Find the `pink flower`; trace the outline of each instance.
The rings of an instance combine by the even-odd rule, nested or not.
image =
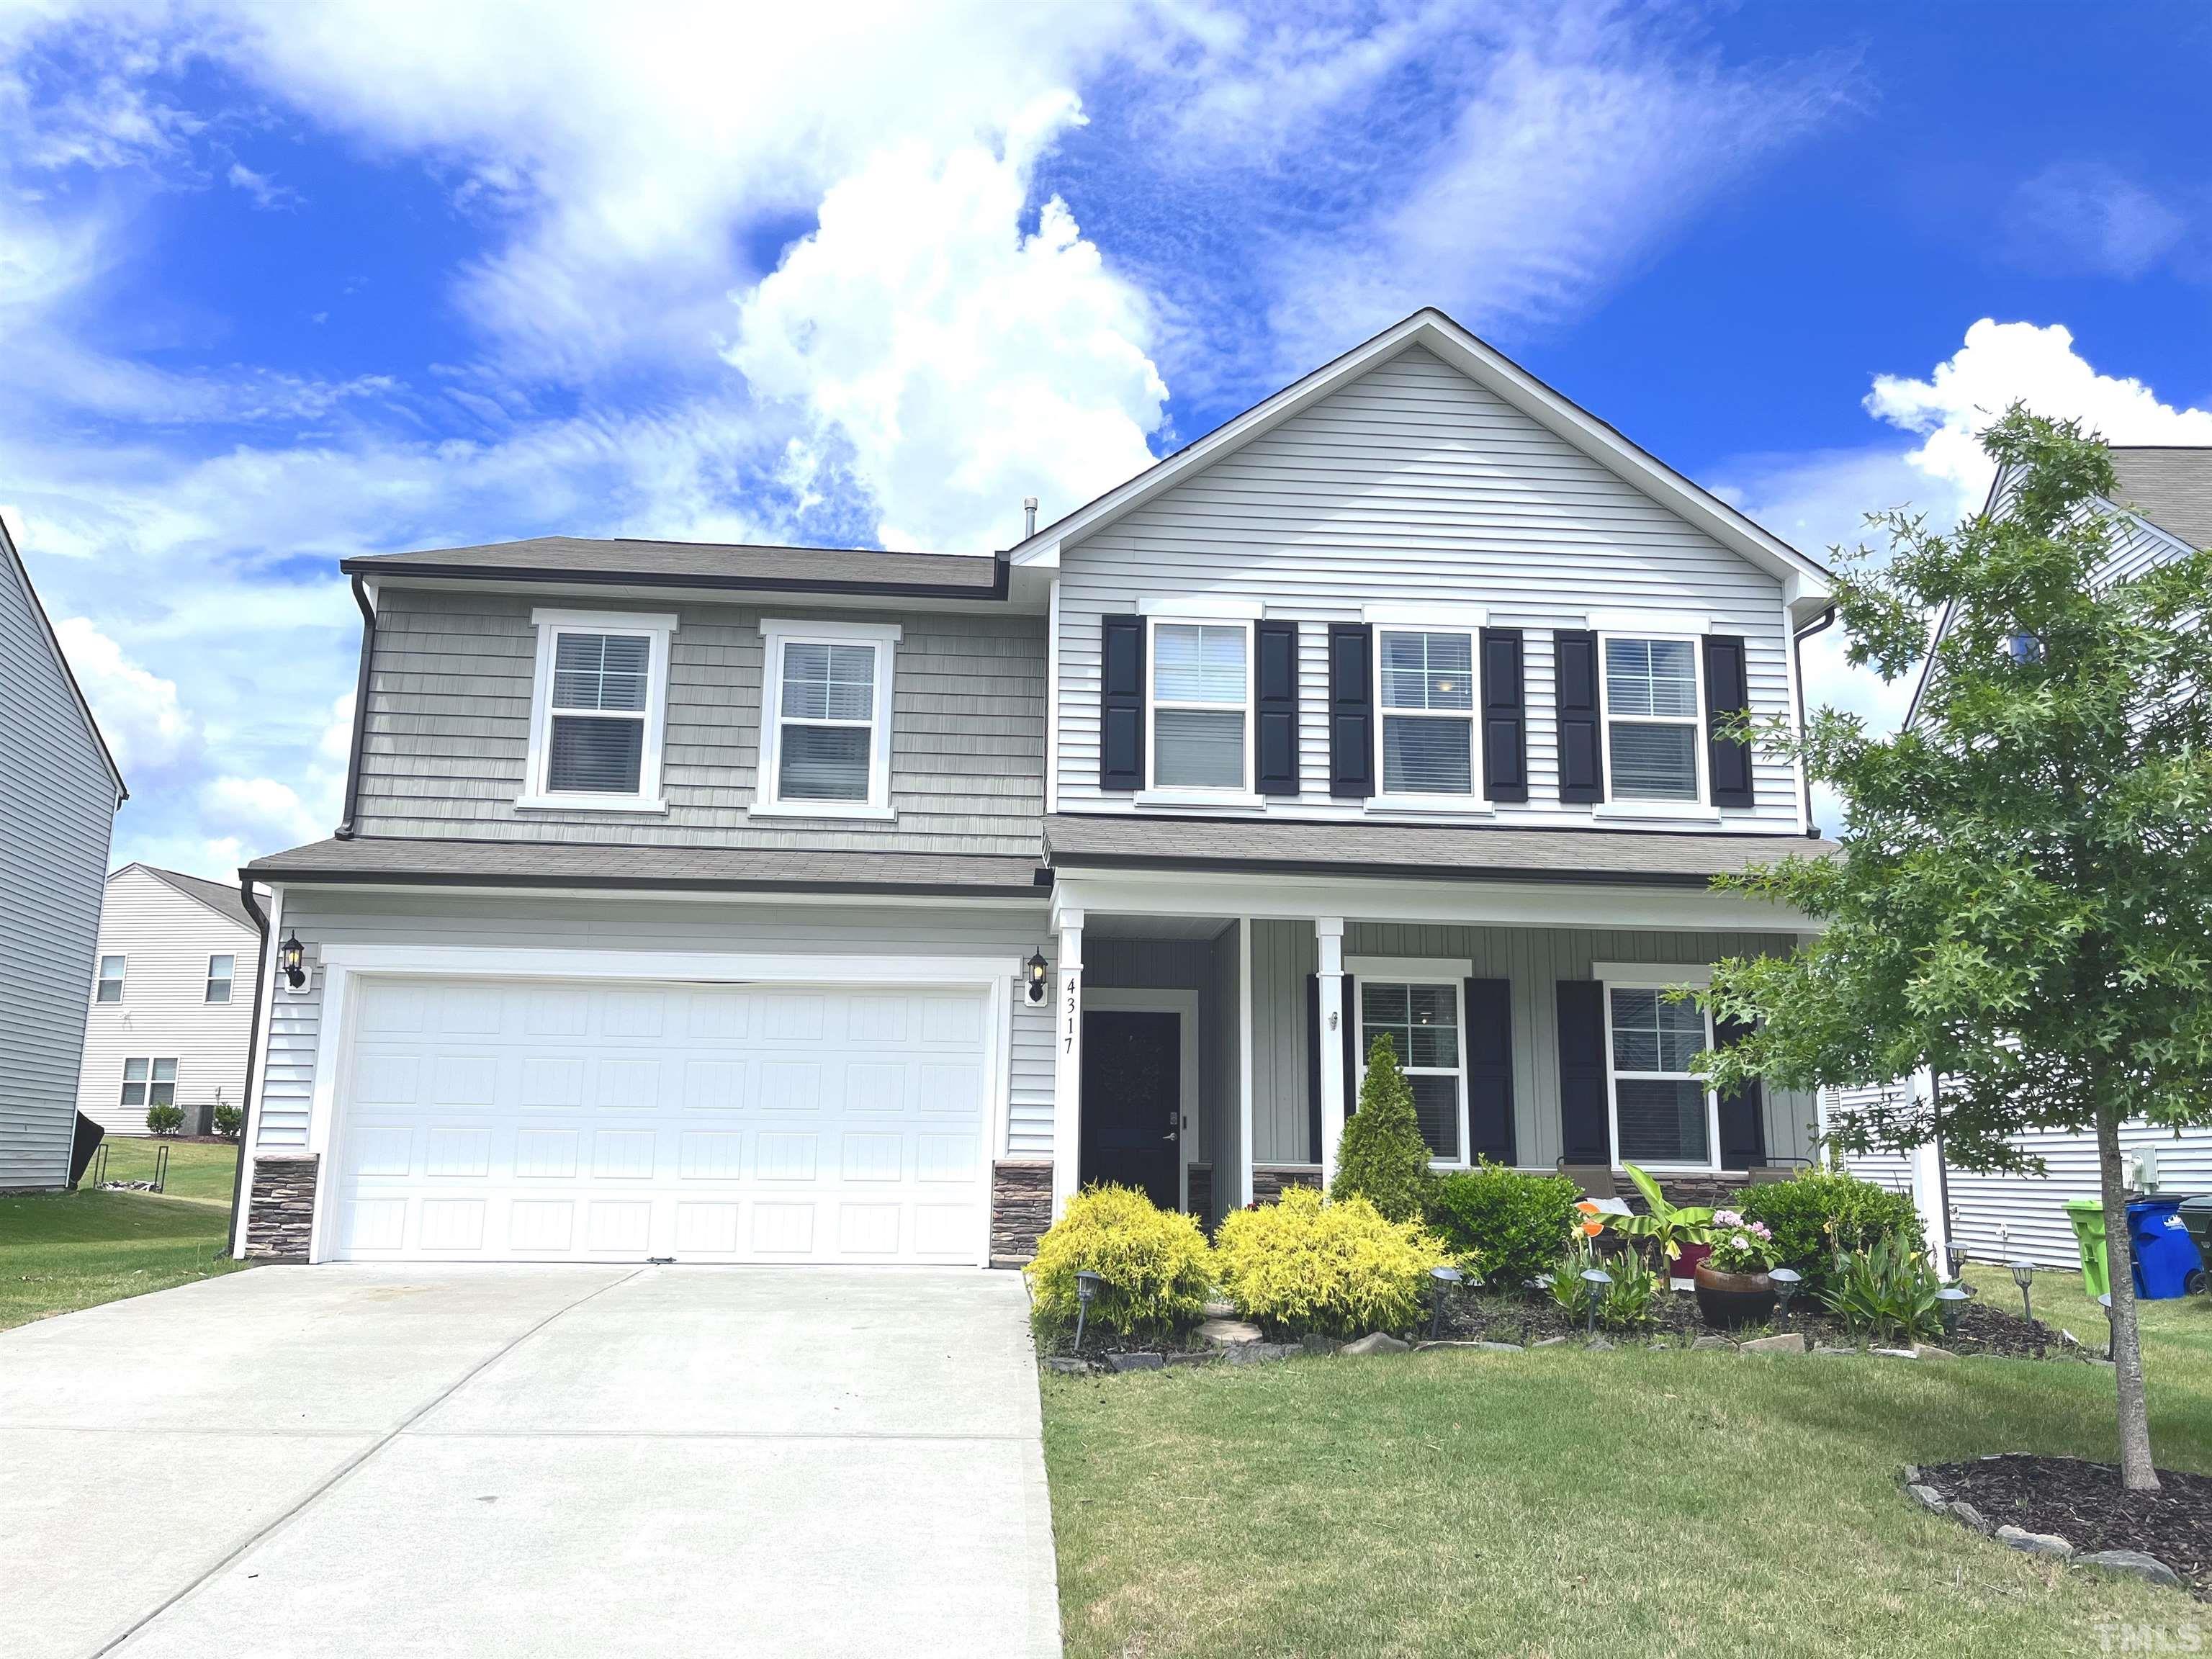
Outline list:
[[[1715,1212],[1714,1219],[1716,1223],[1723,1227],[1735,1227],[1741,1224],[1742,1218],[1740,1213],[1732,1210],[1722,1209]]]

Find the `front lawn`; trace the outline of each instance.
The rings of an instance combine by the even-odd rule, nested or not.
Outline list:
[[[209,1204],[181,1202],[147,1194],[88,1191],[0,1198],[0,1330],[45,1317],[237,1270],[244,1265],[222,1256],[228,1244],[228,1211]]]
[[[153,1137],[110,1137],[103,1142],[108,1154],[105,1178],[110,1182],[149,1181],[154,1177],[158,1146],[166,1143],[170,1157],[164,1196],[228,1206],[232,1201],[239,1152],[235,1143],[172,1140],[165,1143]]]
[[[1899,1489],[1898,1468],[2021,1449],[2107,1460],[2114,1455],[2112,1380],[2102,1368],[2059,1362],[1796,1357],[1566,1348],[1508,1354],[1458,1351],[1042,1381],[1065,1633],[1071,1655],[1505,1653],[1551,1656],[1775,1652],[1967,1656],[2099,1650],[2100,1620],[2203,1629],[2208,1609],[2175,1592],[2043,1564],[1917,1510]],[[2212,1473],[2212,1304],[2147,1306],[2144,1322],[2155,1449],[2162,1466]],[[2103,1318],[2073,1275],[2044,1274],[2036,1313],[2100,1349]],[[2008,1279],[1985,1267],[1968,1273],[1998,1305],[2019,1306]]]

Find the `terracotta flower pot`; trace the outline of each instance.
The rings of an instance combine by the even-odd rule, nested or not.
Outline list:
[[[1697,1270],[1710,1255],[1712,1248],[1710,1243],[1685,1243],[1679,1247],[1679,1255],[1668,1265],[1670,1280],[1694,1280]]]
[[[1717,1271],[1701,1261],[1694,1270],[1694,1288],[1702,1318],[1709,1327],[1717,1329],[1732,1329],[1765,1322],[1772,1314],[1777,1297],[1768,1273],[1735,1273]]]

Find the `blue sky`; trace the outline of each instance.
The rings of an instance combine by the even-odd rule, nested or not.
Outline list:
[[[132,786],[115,854],[222,876],[246,856],[325,835],[337,811],[358,621],[334,564],[347,554],[559,532],[981,549],[1012,539],[1026,493],[1061,513],[1420,304],[1438,304],[1653,451],[1813,552],[1856,533],[1862,512],[1909,502],[1943,520],[1979,496],[1975,424],[2015,396],[2130,441],[2212,442],[2212,186],[2198,97],[2212,61],[2212,15],[2197,5],[1418,5],[1288,10],[1215,5],[798,9],[443,4],[0,6],[0,329],[9,366],[0,499]],[[1888,718],[1899,694],[1848,675],[1830,635],[1812,655],[1813,694]]]

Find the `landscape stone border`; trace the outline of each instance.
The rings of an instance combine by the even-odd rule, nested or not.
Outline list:
[[[2014,1525],[1994,1527],[1977,1507],[1966,1500],[1949,1500],[1923,1481],[1920,1466],[1903,1465],[1901,1480],[1909,1496],[1931,1513],[1948,1516],[1977,1532],[2020,1552],[2053,1559],[2075,1565],[2137,1577],[2178,1590],[2185,1588],[2179,1573],[2161,1560],[2143,1552],[2124,1549],[2081,1553],[2061,1535],[2028,1532]]]

